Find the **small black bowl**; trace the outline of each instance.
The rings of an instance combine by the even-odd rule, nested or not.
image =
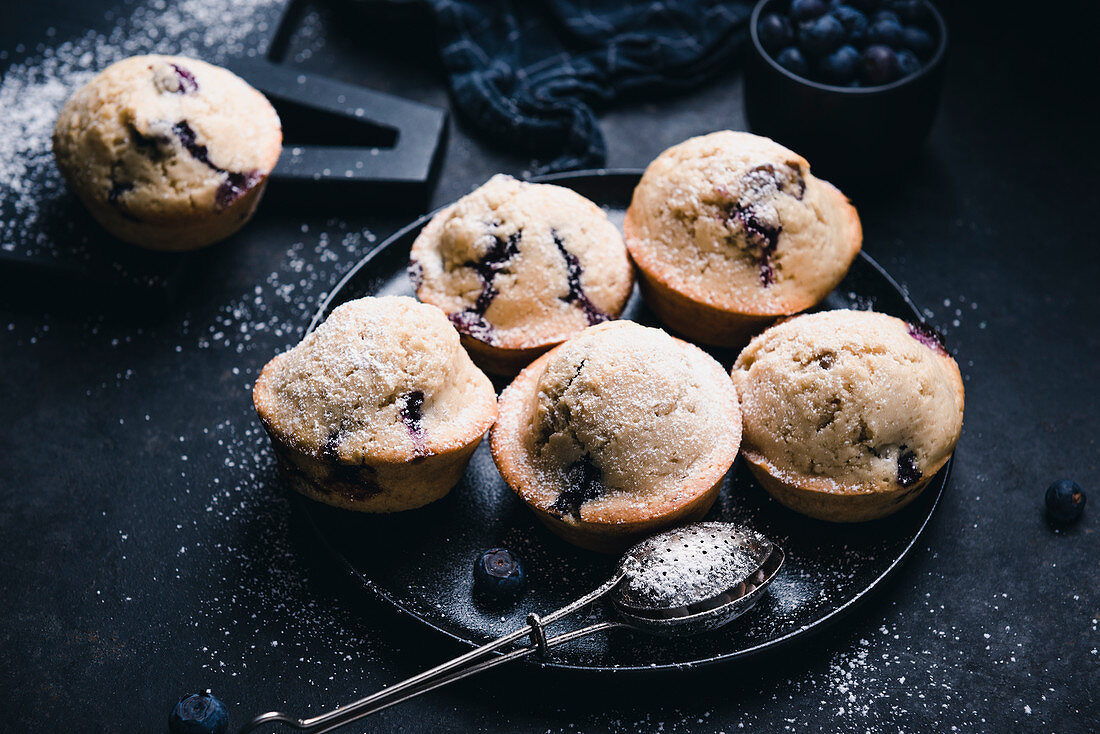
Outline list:
[[[788,4],[787,0],[761,0],[755,7],[750,20],[750,34],[753,48],[745,70],[744,89],[746,113],[752,132],[773,138],[807,158],[813,166],[826,175],[855,176],[872,175],[890,170],[911,159],[918,153],[931,127],[937,108],[942,85],[948,31],[941,15],[932,4],[924,0],[938,40],[937,49],[919,72],[886,85],[870,87],[841,87],[817,82],[798,76],[779,65],[762,46],[757,33],[758,19],[768,12],[781,12]]]

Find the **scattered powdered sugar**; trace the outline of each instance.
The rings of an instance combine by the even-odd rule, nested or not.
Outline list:
[[[369,250],[376,237],[367,230],[350,230],[343,221],[331,220],[317,234],[302,226],[302,239],[288,246],[277,269],[244,293],[203,315],[184,313],[175,328],[178,342],[173,351],[226,351],[239,355],[258,352],[231,369],[232,380],[239,383],[241,400],[218,408],[224,418],[208,426],[197,425],[178,437],[178,486],[182,495],[200,495],[199,511],[182,514],[174,524],[176,549],[168,567],[181,593],[192,587],[198,576],[213,593],[200,595],[193,614],[179,623],[202,631],[195,655],[210,676],[205,683],[217,691],[221,677],[246,677],[280,666],[308,677],[322,691],[332,682],[362,676],[363,661],[374,657],[379,647],[351,615],[309,591],[315,571],[304,561],[295,531],[290,497],[278,481],[269,439],[255,418],[249,395],[256,375],[268,357],[293,345],[302,337],[313,310],[351,265]],[[142,339],[144,328],[109,338],[111,347],[122,350]],[[135,373],[129,369],[113,383],[106,381],[88,390],[89,395],[118,388]],[[109,327],[94,316],[85,329],[97,337]],[[22,344],[33,344],[50,331],[48,322]],[[317,638],[332,641],[322,654],[312,644]],[[119,529],[120,544],[130,539],[137,530]],[[158,416],[145,414],[144,421],[158,424]],[[132,597],[115,589],[114,594],[126,602]],[[253,641],[242,656],[242,638]],[[180,496],[169,499],[174,506],[185,501]],[[253,700],[229,703],[257,705]]]
[[[0,81],[0,180],[0,248],[7,252],[38,258],[62,255],[55,236],[43,227],[48,220],[53,227],[70,218],[57,211],[58,216],[49,216],[65,187],[53,161],[50,136],[59,110],[71,93],[105,66],[127,57],[145,53],[165,53],[197,56],[216,64],[237,57],[264,53],[271,9],[281,6],[280,0],[153,0],[134,9],[132,16],[121,18],[109,33],[90,31],[77,38],[53,45],[39,44],[30,55],[9,65]],[[89,258],[89,253],[70,239],[65,244],[64,257]],[[7,60],[9,52],[2,51],[0,62]],[[72,227],[68,234],[80,235]]]
[[[345,692],[380,646],[344,607],[326,605],[309,587],[309,571],[295,550],[288,495],[274,481],[274,459],[266,436],[255,420],[247,393],[266,357],[297,342],[321,298],[373,242],[373,234],[330,221],[325,230],[289,246],[278,270],[210,313],[184,315],[175,327],[175,353],[195,348],[253,355],[232,369],[229,379],[239,383],[242,399],[224,410],[222,419],[178,436],[179,492],[199,496],[201,513],[175,520],[174,556],[167,582],[190,594],[203,577],[213,590],[182,623],[201,630],[206,642],[196,649],[215,691],[227,676],[262,679],[278,660],[288,674],[311,680],[321,691]],[[870,605],[864,613],[880,615],[881,627],[859,622],[854,633],[830,633],[818,649],[802,648],[757,675],[755,664],[726,690],[713,684],[714,711],[699,712],[699,694],[657,697],[643,705],[610,697],[605,710],[582,710],[556,697],[546,708],[554,732],[808,731],[825,729],[879,733],[915,730],[982,732],[1012,720],[1043,731],[1079,691],[1066,691],[1066,680],[1033,681],[1047,672],[1028,661],[1026,647],[1035,644],[1034,633],[1018,623],[1026,592],[951,599],[894,590],[906,603]],[[63,189],[48,146],[55,115],[71,91],[102,67],[125,56],[152,51],[200,55],[215,62],[256,51],[244,39],[265,29],[261,11],[279,0],[155,0],[139,7],[108,34],[90,32],[75,40],[35,49],[33,54],[9,66],[0,82],[0,245],[7,251],[48,251],[55,245],[42,231],[42,220]],[[781,618],[827,601],[792,562],[773,586],[771,613]],[[956,564],[924,547],[913,561],[904,585],[915,590],[942,588]],[[151,336],[141,327],[122,331],[99,316],[90,316],[85,331],[121,351]],[[60,317],[44,314],[35,325],[5,324],[16,347],[32,349],[49,340]],[[959,330],[978,305],[959,296],[924,314]],[[1093,608],[1073,597],[1087,643],[1077,652],[1095,666],[1099,625]],[[993,686],[1020,688],[1020,697],[1010,711],[958,683],[979,675],[995,679],[974,688],[988,693]],[[960,628],[940,622],[951,603],[982,610],[982,626]],[[122,369],[87,389],[87,393],[123,391],[143,367]],[[140,527],[118,527],[119,563],[127,563],[129,548],[142,541]],[[138,590],[106,587],[94,593],[101,603],[131,603]],[[833,572],[840,585],[864,559],[854,550]],[[331,641],[323,655],[306,653],[312,639]],[[714,671],[722,685],[741,665]],[[164,419],[152,410],[136,419],[155,425]],[[525,539],[506,533],[501,542],[522,548]],[[904,641],[917,636],[939,643],[922,646]],[[248,654],[240,654],[240,638],[252,638]],[[751,629],[762,620],[749,615],[742,622]]]
[[[371,623],[358,623],[356,613],[316,593],[292,532],[290,499],[277,482],[269,442],[254,417],[246,394],[266,358],[298,341],[316,305],[372,242],[374,235],[331,220],[320,233],[303,226],[302,237],[284,251],[279,268],[223,305],[201,314],[184,314],[176,327],[177,351],[200,349],[247,355],[231,373],[243,396],[208,427],[196,427],[179,436],[176,468],[185,480],[178,491],[199,496],[198,512],[173,520],[175,535],[167,582],[184,594],[195,588],[196,577],[207,579],[211,592],[182,623],[201,631],[195,653],[203,662],[207,686],[225,691],[227,679],[267,678],[272,670],[311,681],[321,694],[314,706],[343,700],[352,679],[369,691],[375,683],[364,679],[364,661],[386,654],[385,643],[373,639]],[[899,602],[871,603],[856,615],[873,620],[817,638],[823,641],[774,658],[772,664],[732,665],[700,680],[704,693],[653,697],[643,709],[611,701],[602,711],[565,701],[546,709],[551,732],[720,731],[855,731],[879,734],[901,731],[981,732],[1012,719],[1045,730],[1073,694],[1062,680],[1042,680],[1044,671],[1029,664],[1025,647],[1033,641],[1031,631],[1017,623],[1025,594],[1002,592],[991,598],[939,598],[933,594],[956,569],[953,561],[923,546],[910,563]],[[758,608],[737,623],[751,632],[768,620],[793,617],[798,610],[826,604],[810,573],[791,560]],[[990,684],[967,688],[975,669],[1020,689],[1019,700],[1008,712],[989,700]],[[125,332],[93,319],[86,328],[118,350],[131,349],[149,335],[141,327]],[[832,560],[831,576],[839,586],[855,582],[854,570],[868,559],[856,549]],[[983,610],[981,626],[963,627],[943,623],[950,604]],[[528,551],[530,540],[508,530],[501,544],[519,549],[531,569],[555,560]],[[39,346],[55,332],[50,316],[20,340],[25,348]],[[116,528],[121,549],[143,542],[140,528],[124,525]],[[104,587],[95,594],[127,604],[142,590]],[[1100,622],[1075,598],[1088,639],[1095,641]],[[92,390],[121,390],[135,375],[130,368]],[[143,414],[137,419],[162,425],[164,416]],[[1081,653],[1095,661],[1097,645],[1087,644]],[[236,700],[230,705],[256,707],[256,700]],[[311,641],[331,641],[322,652]],[[583,571],[565,566],[563,576]],[[453,604],[469,595],[461,588]],[[425,587],[439,580],[425,577]]]

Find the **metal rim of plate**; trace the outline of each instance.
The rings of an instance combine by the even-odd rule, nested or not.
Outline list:
[[[670,671],[696,669],[775,651],[822,631],[847,615],[894,574],[922,537],[939,504],[954,462],[952,457],[919,499],[927,504],[923,517],[904,546],[878,575],[847,600],[810,624],[773,639],[735,651],[676,663],[621,665],[583,665],[553,660],[525,659],[526,663],[540,668],[601,673],[634,673],[646,671]],[[473,648],[485,641],[468,638],[429,619],[373,580],[338,548],[325,533],[316,517],[317,503],[296,498],[309,526],[327,552],[337,560],[349,575],[376,598],[390,605],[399,612],[442,634]],[[371,262],[388,248],[421,229],[442,207],[423,216],[392,234],[369,252],[348,272],[322,301],[306,332],[312,332],[342,300],[342,294]],[[597,169],[554,174],[532,179],[536,182],[553,183],[570,187],[607,181],[634,186],[643,172],[635,169]],[[861,251],[858,257],[883,280],[910,309],[914,318],[923,321],[920,311],[905,291],[873,258]]]

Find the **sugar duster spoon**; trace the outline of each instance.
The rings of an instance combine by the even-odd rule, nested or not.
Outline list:
[[[439,687],[496,666],[604,630],[626,628],[670,636],[690,635],[721,627],[747,612],[760,598],[784,562],[784,552],[760,533],[731,523],[702,522],[670,530],[641,541],[624,553],[613,576],[599,588],[545,617],[529,613],[526,626],[452,660],[357,701],[318,716],[302,719],[280,712],[268,712],[255,717],[239,731],[246,734],[268,723],[282,723],[297,731],[322,734]],[[602,622],[547,638],[545,627],[608,596],[620,620]],[[499,654],[493,653],[527,636],[531,641],[525,646]]]

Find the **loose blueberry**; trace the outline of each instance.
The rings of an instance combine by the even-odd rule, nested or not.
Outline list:
[[[1047,488],[1045,496],[1046,511],[1051,520],[1063,524],[1072,523],[1080,517],[1086,504],[1086,496],[1083,489],[1076,483],[1069,480],[1063,479],[1054,482]]]
[[[886,19],[881,19],[873,21],[867,32],[867,38],[870,43],[875,44],[880,44],[892,47],[898,47],[902,45],[904,34],[903,28],[897,21]]]
[[[921,21],[926,17],[927,10],[922,0],[887,0],[886,6],[898,15],[903,22],[910,23]]]
[[[827,12],[828,8],[826,4],[823,0],[792,0],[790,7],[790,14],[796,21],[806,21],[820,16]]]
[[[897,54],[887,46],[875,44],[868,47],[863,51],[861,58],[861,74],[864,81],[871,85],[883,85],[895,80],[898,76],[899,71]]]
[[[926,57],[934,51],[936,45],[932,36],[926,31],[918,27],[913,26],[903,27],[902,36],[902,45],[922,57]]]
[[[804,77],[808,75],[809,69],[806,60],[801,51],[797,48],[792,46],[782,50],[775,59],[782,67],[795,74]]]
[[[897,54],[900,73],[903,77],[918,73],[921,69],[921,63],[915,54],[911,51],[907,49],[903,49]]]
[[[169,731],[173,734],[224,734],[228,729],[228,714],[224,705],[219,699],[208,693],[186,695],[177,702],[169,718]]]
[[[774,52],[791,44],[793,40],[793,31],[789,18],[775,13],[769,13],[760,20],[757,27],[758,37],[763,47],[770,52]]]
[[[817,55],[825,54],[835,49],[844,41],[845,33],[843,25],[833,15],[825,15],[809,21],[800,25],[799,32],[799,43],[804,50]]]
[[[823,77],[832,84],[844,85],[856,78],[859,68],[861,57],[857,49],[850,45],[844,45],[824,58],[820,65],[820,70]]]
[[[849,5],[839,4],[831,9],[830,14],[838,20],[844,28],[846,40],[850,43],[859,43],[865,38],[869,23],[865,14]]]
[[[517,594],[524,586],[525,576],[521,560],[507,549],[497,548],[484,552],[476,561],[474,567],[475,588],[481,592],[497,596],[508,596]]]
[[[884,9],[874,12],[871,18],[871,22],[873,23],[881,21],[887,21],[901,25],[900,17],[893,10]]]

